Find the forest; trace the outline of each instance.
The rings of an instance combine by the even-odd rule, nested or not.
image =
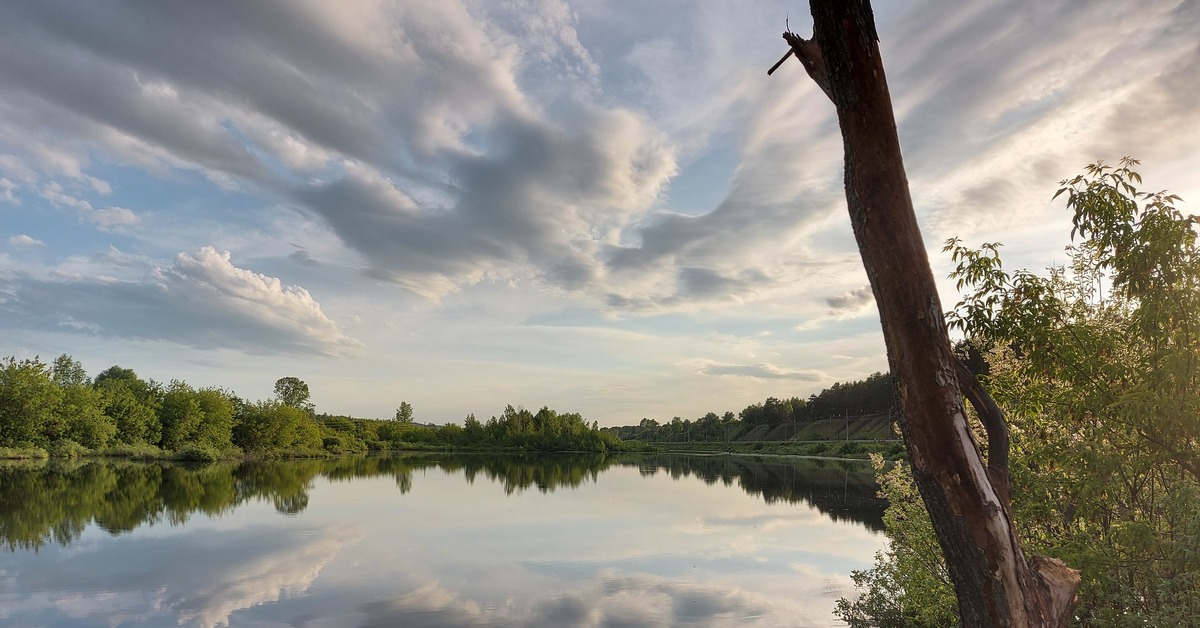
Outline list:
[[[438,449],[487,449],[546,451],[600,451],[637,449],[639,445],[626,443],[575,413],[559,413],[546,407],[534,412],[508,405],[501,414],[482,422],[470,414],[461,425],[423,425],[413,422],[411,404],[402,403],[393,420],[365,419],[314,413],[307,384],[294,376],[278,379],[273,400],[248,401],[223,388],[195,388],[177,379],[165,385],[141,378],[132,370],[115,365],[90,378],[79,361],[64,353],[48,365],[37,358],[20,360],[10,356],[0,361],[0,458],[105,456],[210,460],[250,457],[298,457],[364,453],[371,451]]]
[[[722,442],[736,439],[758,426],[777,426],[789,423],[810,423],[815,421],[876,414],[886,414],[893,408],[894,400],[893,384],[890,376],[877,372],[864,379],[847,382],[837,382],[806,399],[798,397],[783,399],[770,397],[760,403],[751,404],[736,414],[728,410],[721,415],[711,412],[693,420],[675,417],[669,422],[663,423],[644,417],[639,424],[608,428],[623,439],[651,442]]]
[[[666,424],[645,418],[637,425],[601,429],[577,413],[559,413],[545,406],[535,412],[510,405],[484,422],[469,414],[461,424],[427,425],[414,422],[412,405],[402,401],[393,419],[371,419],[315,412],[306,382],[292,376],[277,380],[272,400],[248,401],[224,388],[196,388],[178,379],[165,384],[139,377],[132,369],[113,366],[90,378],[79,361],[64,353],[47,365],[38,358],[19,360],[11,356],[0,360],[0,457],[71,457],[83,455],[204,460],[285,455],[295,457],[365,453],[372,451],[440,449],[505,449],[539,451],[652,451],[654,442],[724,442],[753,427],[809,422],[827,418],[888,412],[892,404],[891,378],[877,372],[863,380],[835,384],[805,399],[797,397],[781,400],[773,397],[746,407],[738,415],[709,413],[694,420],[675,418]]]

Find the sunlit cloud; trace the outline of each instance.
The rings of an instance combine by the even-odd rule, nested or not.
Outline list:
[[[26,234],[22,234],[10,237],[8,240],[8,244],[13,247],[44,247],[45,243],[38,239],[32,237]]]
[[[0,279],[14,299],[3,304],[15,317],[47,307],[64,319],[74,321],[65,327],[118,337],[162,340],[205,347],[234,347],[253,353],[313,353],[345,358],[362,352],[362,343],[344,334],[339,325],[325,315],[320,305],[305,288],[283,285],[280,280],[232,265],[230,254],[206,246],[194,254],[180,253],[171,267],[155,267],[138,280],[122,280],[104,275],[87,276],[55,274],[40,279],[26,274]],[[114,248],[100,259],[121,264],[127,259]],[[30,321],[30,325],[55,326],[54,320]]]
[[[371,374],[405,375],[406,339],[450,337],[446,321],[496,337],[554,304],[657,339],[631,370],[663,372],[610,402],[593,394],[588,411],[616,421],[632,399],[673,398],[683,415],[757,401],[785,382],[802,395],[817,391],[830,356],[798,353],[797,337],[859,334],[836,378],[887,368],[878,334],[862,341],[873,312],[844,203],[842,148],[834,109],[794,61],[768,79],[763,70],[782,54],[785,4],[678,7],[547,0],[514,3],[373,1],[164,5],[48,0],[0,4],[0,210],[11,237],[37,236],[47,247],[12,242],[4,264],[5,333],[22,343],[68,345],[82,328],[95,339],[164,338],[195,351],[365,358],[350,377],[344,360],[325,382],[347,406],[380,397],[363,412],[387,413]],[[1058,183],[1095,159],[1142,158],[1148,187],[1196,197],[1197,95],[1200,8],[1177,0],[1049,5],[1027,0],[994,0],[952,5],[877,1],[880,40],[915,208],[938,277],[948,264],[937,250],[946,237],[1007,242],[1008,267],[1044,268],[1067,241],[1070,217],[1050,199]],[[508,376],[546,368],[537,342],[490,367],[473,390],[510,390],[525,384]],[[578,357],[555,390],[581,390],[630,362]],[[701,340],[713,330],[749,338],[765,319],[779,322],[751,356],[721,353]],[[419,348],[425,364],[486,364],[496,356],[431,342]],[[460,415],[444,387],[428,386],[421,405]],[[94,261],[112,247],[140,260],[137,269]],[[229,269],[196,252],[230,251]],[[140,356],[173,375],[161,351]],[[709,361],[680,375],[672,366],[692,360]],[[212,372],[230,373],[239,359],[224,358]],[[943,281],[943,302],[953,303],[953,285]],[[791,15],[793,28],[808,29],[806,16]],[[625,392],[628,381],[596,383]],[[353,337],[338,324],[358,320]],[[174,259],[183,250],[200,264]]]

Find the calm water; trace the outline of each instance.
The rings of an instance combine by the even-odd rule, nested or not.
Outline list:
[[[7,626],[722,626],[831,626],[834,600],[850,591],[849,571],[868,567],[885,540],[880,531],[881,509],[868,465],[806,460],[662,456],[513,457],[428,455],[207,466],[96,462],[0,466],[0,625]]]

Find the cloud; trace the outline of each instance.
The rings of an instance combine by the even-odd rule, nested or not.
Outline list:
[[[1200,47],[1193,34],[1200,25],[1200,11],[1191,3],[1157,0],[1134,6],[1116,2],[1040,5],[1001,2],[919,6],[896,13],[893,21],[882,26],[881,40],[915,204],[933,217],[932,227],[940,235],[970,235],[1022,226],[1045,210],[1058,181],[1077,173],[1085,163],[1132,154],[1147,160],[1176,159],[1189,150],[1200,131],[1191,102],[1198,80],[1196,60]]]
[[[288,255],[288,258],[294,262],[303,266],[319,266],[320,262],[314,258],[312,256],[307,250],[298,250]]]
[[[152,170],[195,169],[223,185],[268,190],[300,211],[320,217],[346,245],[368,260],[370,274],[435,299],[485,278],[524,279],[624,312],[682,309],[692,304],[746,302],[789,284],[795,272],[780,269],[778,251],[762,250],[763,238],[795,235],[798,225],[827,210],[822,198],[811,212],[793,210],[807,178],[790,176],[812,160],[789,160],[770,153],[732,178],[730,201],[692,221],[662,209],[668,184],[678,171],[676,143],[640,109],[618,106],[594,97],[606,70],[579,36],[580,18],[562,2],[547,0],[517,7],[414,2],[401,7],[364,2],[331,10],[322,4],[190,7],[183,12],[100,4],[90,12],[51,2],[35,8],[7,8],[8,42],[25,53],[0,62],[0,77],[8,79],[13,137],[29,151],[45,136],[62,138]],[[128,226],[136,217],[129,209],[90,210],[91,200],[57,191],[45,193],[78,209],[103,229]],[[736,99],[722,99],[714,115],[723,116]],[[636,65],[651,73],[644,52]],[[39,72],[21,60],[39,58]],[[826,136],[834,130],[825,114]]]
[[[31,185],[17,165],[31,171],[39,192],[105,230],[129,229],[146,210],[97,202],[112,186],[91,173],[92,161],[139,167],[163,177],[194,171],[230,190],[254,191],[324,224],[368,265],[367,274],[436,300],[486,279],[529,281],[609,314],[647,314],[805,298],[805,283],[818,278],[843,288],[858,278],[822,251],[830,220],[842,220],[841,145],[832,108],[794,62],[767,80],[761,70],[780,54],[777,18],[713,5],[683,12],[650,7],[636,16],[603,3],[368,2],[162,6],[48,1],[0,7],[1,136],[17,162],[0,181],[0,198],[18,202],[13,190]],[[939,235],[1010,226],[1042,210],[1053,183],[1104,151],[1180,154],[1200,132],[1193,113],[1197,11],[1193,3],[1158,0],[1134,6],[1106,3],[1044,7],[1035,3],[904,4],[879,12],[882,43],[917,207]],[[703,203],[689,203],[679,181],[696,162],[710,156],[717,165],[705,185],[720,190]]]
[[[751,365],[719,364],[713,363],[701,368],[700,372],[707,375],[720,376],[732,376],[764,379],[791,380],[814,382],[822,381],[825,377],[813,371],[800,371],[788,370],[769,363],[763,363]]]
[[[24,274],[0,278],[0,282],[14,297],[2,305],[11,310],[13,322],[37,328],[61,329],[66,322],[69,329],[87,328],[100,335],[151,340],[163,340],[203,348],[235,348],[251,353],[288,354],[293,353],[348,357],[360,354],[363,344],[345,334],[304,287],[284,286],[280,280],[232,265],[229,254],[206,246],[194,254],[180,253],[171,267],[156,267],[139,281],[119,280],[99,273],[88,276],[60,274],[38,279]],[[99,259],[126,265],[135,261],[113,249]],[[55,312],[58,317],[45,317],[39,312]]]
[[[45,243],[42,241],[25,234],[22,234],[8,238],[8,243],[10,246],[17,247],[44,247]]]
[[[60,183],[52,181],[45,184],[38,195],[55,205],[69,207],[76,210],[82,220],[96,225],[101,231],[111,231],[138,223],[138,218],[132,210],[120,207],[95,208],[89,201],[77,197],[66,192]]]
[[[16,196],[14,192],[19,186],[8,178],[0,177],[0,199],[12,205],[20,205],[21,201]]]
[[[587,627],[704,625],[709,626],[779,625],[826,626],[828,619],[814,620],[761,596],[741,590],[652,575],[633,574],[627,575],[605,570],[592,579],[570,589],[531,600],[528,604],[486,605],[460,595],[437,582],[432,582],[386,601],[365,604],[363,627],[412,625],[433,626],[556,626]]]
[[[866,286],[825,299],[826,303],[831,309],[831,315],[856,315],[869,308],[874,301],[874,296],[870,286]]]
[[[228,531],[194,531],[186,536],[156,537],[120,537],[96,550],[76,554],[72,559],[80,568],[69,574],[59,573],[41,555],[24,567],[15,583],[26,589],[20,603],[0,611],[0,618],[45,617],[67,618],[93,625],[114,625],[130,623],[194,625],[209,628],[228,626],[231,615],[237,611],[304,594],[326,566],[359,538],[357,532],[333,526],[300,534],[282,533],[277,529],[242,530],[232,537]],[[56,591],[56,595],[42,595],[39,591]]]

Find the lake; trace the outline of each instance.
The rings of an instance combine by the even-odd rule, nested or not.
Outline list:
[[[190,465],[104,461],[13,463],[0,466],[0,626],[611,626],[832,626],[835,600],[851,591],[850,570],[867,568],[883,546],[882,511],[869,464],[801,459],[662,455],[514,456],[426,454],[316,460]]]

